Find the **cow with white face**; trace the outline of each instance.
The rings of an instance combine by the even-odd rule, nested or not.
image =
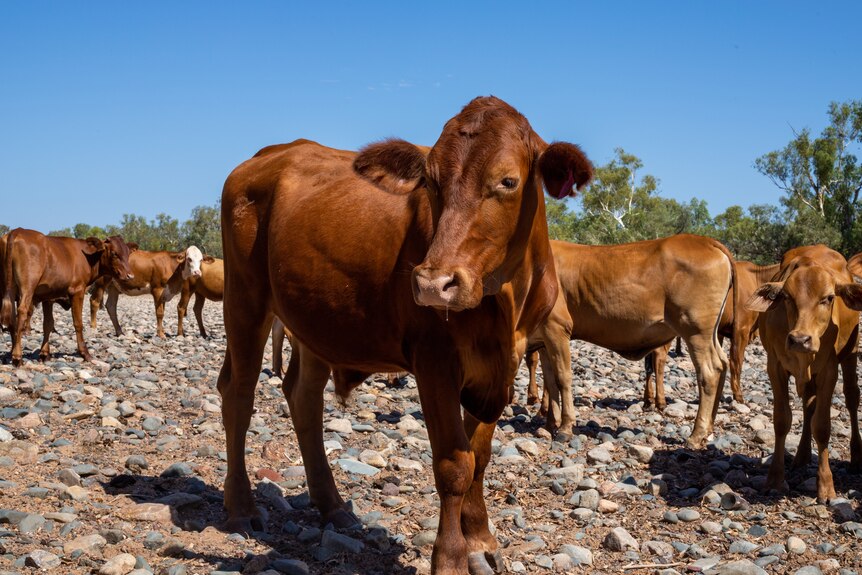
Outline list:
[[[191,277],[201,277],[201,264],[204,259],[204,255],[198,247],[192,245],[187,248],[185,252],[185,264],[182,271],[183,280],[187,280]]]

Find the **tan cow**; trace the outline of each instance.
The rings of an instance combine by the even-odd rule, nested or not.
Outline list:
[[[727,366],[727,359],[717,339],[717,329],[724,306],[733,294],[734,278],[733,257],[723,245],[711,238],[682,234],[662,239],[608,246],[589,246],[556,241],[551,242],[560,288],[556,305],[547,319],[530,338],[530,347],[540,349],[546,394],[549,398],[547,418],[549,430],[559,424],[561,433],[568,436],[575,421],[569,341],[576,338],[613,350],[629,360],[641,359],[657,347],[669,343],[678,335],[684,339],[695,367],[700,400],[696,422],[688,443],[699,448],[711,431]]]
[[[107,292],[106,308],[117,336],[124,333],[117,316],[117,303],[120,294],[130,296],[151,295],[154,303],[157,322],[157,335],[161,338],[165,337],[163,322],[165,304],[181,291],[183,281],[182,272],[186,258],[186,252],[154,251],[137,250],[135,245],[129,259],[134,278],[130,280],[123,280],[106,277],[96,281],[90,292],[90,328],[95,329],[97,325],[97,317],[105,292]]]
[[[741,373],[746,349],[757,330],[757,321],[758,313],[748,309],[743,305],[734,307],[733,300],[728,300],[721,318],[719,329],[719,342],[723,343],[724,338],[732,338],[733,342],[729,356],[729,366],[730,382],[734,400],[741,404],[744,400],[741,388]],[[666,405],[663,382],[663,374],[670,346],[669,344],[658,348],[645,358],[644,406],[648,408],[654,404],[658,409],[663,410]],[[772,279],[779,269],[779,264],[761,266],[745,261],[736,261],[736,277],[739,302],[746,302],[759,286]],[[655,395],[653,395],[652,379],[655,381]]]
[[[862,308],[862,287],[855,283],[843,256],[823,245],[796,248],[787,252],[782,259],[779,275],[772,281],[761,285],[747,302],[747,307],[761,314],[758,321],[760,336],[767,353],[767,368],[773,392],[773,421],[775,433],[775,447],[767,478],[767,487],[784,491],[784,476],[785,440],[792,423],[792,414],[788,392],[788,381],[792,375],[803,404],[803,428],[800,443],[792,464],[792,468],[804,468],[810,461],[812,432],[818,450],[817,497],[823,502],[836,496],[830,467],[828,446],[831,428],[830,409],[840,364],[843,374],[843,389],[851,420],[851,470],[862,470],[862,440],[859,435],[858,414],[860,395],[856,373],[859,332],[859,312]]]
[[[83,339],[82,306],[87,287],[101,276],[108,276],[129,279],[133,278],[129,265],[129,248],[120,236],[113,236],[103,241],[97,238],[80,239],[48,236],[33,230],[17,228],[8,237],[4,264],[5,288],[0,315],[0,323],[13,327],[12,363],[19,366],[23,357],[21,340],[29,319],[31,307],[37,303],[43,303],[43,339],[39,357],[44,360],[50,356],[49,338],[54,326],[52,302],[56,300],[70,303],[79,352],[86,361],[92,360]]]
[[[195,294],[194,311],[201,336],[208,337],[204,326],[202,312],[206,299],[221,302],[224,296],[224,264],[222,259],[203,255],[198,248],[192,246],[187,251],[186,265],[183,271],[183,281],[180,300],[177,307],[178,323],[177,332],[178,336],[184,336],[183,322],[191,296]]]

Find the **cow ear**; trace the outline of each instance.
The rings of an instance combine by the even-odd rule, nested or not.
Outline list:
[[[853,256],[849,259],[847,263],[847,267],[851,274],[860,279],[862,279],[862,253],[858,253]]]
[[[129,249],[130,253],[138,250],[139,249],[139,245],[137,243],[133,242],[127,242],[127,245]]]
[[[206,263],[211,264],[215,262],[215,258],[212,256],[204,256],[202,261]]]
[[[862,285],[851,283],[849,284],[840,284],[836,286],[836,295],[838,295],[848,307],[856,311],[862,311]]]
[[[180,263],[184,263],[186,258],[186,256],[185,252],[180,252],[175,255],[176,262]]]
[[[751,311],[761,312],[765,312],[774,307],[783,297],[783,282],[770,282],[760,286],[745,303],[745,308]]]
[[[360,150],[353,163],[353,168],[356,173],[385,191],[399,195],[408,193],[417,188],[424,180],[427,151],[401,139],[392,139],[372,144]]]
[[[85,254],[92,255],[104,250],[104,245],[103,241],[98,238],[94,237],[89,237],[85,240],[88,246],[83,250]]]
[[[575,191],[579,191],[593,178],[593,165],[579,147],[573,144],[564,142],[556,142],[549,145],[539,157],[539,169],[545,188],[550,195],[558,199],[574,196]]]

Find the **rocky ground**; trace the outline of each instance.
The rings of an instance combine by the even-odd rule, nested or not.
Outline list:
[[[268,531],[249,538],[220,531],[225,457],[219,398],[214,385],[225,345],[220,306],[208,303],[204,313],[212,339],[197,336],[193,316],[185,338],[156,338],[151,300],[145,297],[120,299],[120,316],[128,335],[116,338],[103,311],[98,329],[86,337],[96,362],[85,365],[75,354],[69,313],[58,310],[53,359],[43,365],[36,360],[41,318],[36,314],[33,334],[26,341],[29,356],[22,368],[0,365],[0,573],[61,572],[127,575],[202,573],[428,573],[438,506],[431,473],[431,455],[415,384],[409,377],[399,388],[387,388],[383,378],[363,384],[343,407],[328,393],[325,439],[340,492],[351,499],[364,528],[339,533],[319,525],[317,513],[310,507],[298,447],[277,379],[266,368],[261,372],[247,458],[260,505],[268,511]],[[565,444],[552,441],[532,407],[510,406],[500,422],[486,479],[486,498],[509,573],[794,573],[862,573],[861,477],[847,473],[849,422],[840,388],[834,400],[831,461],[839,499],[822,506],[813,499],[815,467],[788,476],[791,492],[783,497],[761,491],[772,446],[771,399],[762,348],[750,345],[742,381],[747,404],[721,404],[715,436],[707,450],[693,452],[682,447],[696,412],[696,392],[689,358],[670,358],[667,382],[670,405],[663,414],[643,411],[640,403],[643,366],[589,345],[575,342],[573,359],[580,413],[574,439]],[[526,398],[526,373],[516,381],[519,402]],[[793,435],[800,432],[799,400],[795,401]],[[169,333],[175,333],[175,315],[171,309],[166,318]],[[8,336],[4,335],[0,352],[8,356]]]

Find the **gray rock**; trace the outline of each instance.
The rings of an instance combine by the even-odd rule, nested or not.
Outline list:
[[[24,564],[30,567],[34,567],[43,571],[48,571],[60,567],[61,563],[60,557],[46,550],[34,550],[28,554],[25,558]]]
[[[161,477],[167,478],[176,477],[181,477],[190,476],[194,474],[192,467],[187,463],[182,462],[178,463],[175,463],[171,465],[161,473]]]
[[[142,455],[131,455],[126,459],[125,463],[125,467],[133,471],[136,471],[149,468],[149,464],[146,458]]]
[[[310,571],[308,565],[303,561],[292,559],[276,559],[270,566],[277,571],[286,575],[309,575]]]
[[[807,546],[804,540],[796,536],[791,536],[787,539],[786,546],[788,552],[794,554],[804,554],[807,550]]]
[[[639,549],[639,545],[636,539],[630,535],[628,531],[622,527],[615,527],[608,533],[603,542],[604,547],[613,551],[624,551],[633,550],[637,551]]]
[[[428,545],[433,545],[436,540],[437,532],[430,530],[425,530],[414,536],[412,540],[412,544],[416,547],[422,547]]]
[[[706,571],[706,575],[768,575],[765,570],[746,559],[742,559],[719,565]]]
[[[135,568],[136,560],[135,556],[128,553],[121,553],[108,560],[98,571],[99,575],[126,575]]]
[[[686,522],[690,522],[697,521],[700,517],[700,513],[696,510],[688,508],[684,508],[677,512],[677,517],[682,521]]]
[[[107,540],[100,534],[90,534],[92,535],[80,536],[64,544],[63,549],[65,555],[70,555],[77,550],[82,551],[85,555],[97,556],[103,547],[107,544]]]
[[[583,565],[592,565],[593,561],[593,554],[589,549],[571,544],[565,544],[560,547],[560,552],[564,553],[570,557],[576,566]]]
[[[729,550],[730,553],[735,554],[748,554],[760,548],[760,546],[754,543],[749,542],[744,540],[736,540],[731,543]]]
[[[378,468],[356,460],[346,459],[337,459],[335,463],[346,472],[351,474],[369,476],[377,475],[380,471]]]
[[[336,552],[358,553],[364,549],[364,544],[363,542],[348,536],[340,534],[334,531],[324,530],[321,542],[321,546],[326,549]]]

